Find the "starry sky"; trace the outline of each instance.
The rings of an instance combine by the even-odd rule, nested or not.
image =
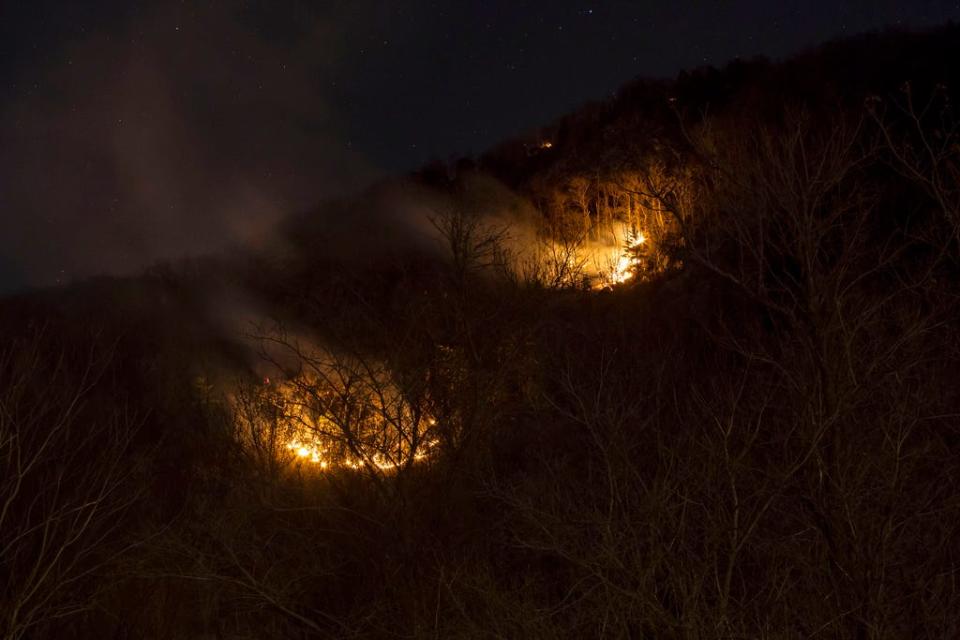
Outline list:
[[[886,27],[919,28],[960,20],[960,2],[871,0],[588,1],[458,0],[445,2],[356,0],[199,2],[35,0],[3,3],[0,9],[0,292],[64,282],[98,273],[129,273],[153,261],[203,253],[232,243],[257,244],[282,215],[308,208],[324,198],[351,192],[384,175],[413,168],[428,160],[483,151],[503,138],[535,128],[589,100],[603,98],[635,76],[673,77],[679,70],[760,54],[777,59],[828,39]]]

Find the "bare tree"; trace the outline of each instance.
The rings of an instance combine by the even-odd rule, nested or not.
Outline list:
[[[879,221],[881,193],[866,171],[878,159],[875,141],[860,121],[837,120],[828,126],[802,114],[786,115],[783,125],[744,136],[740,129],[718,130],[714,121],[690,135],[701,164],[692,194],[652,184],[650,190],[675,217],[684,237],[683,255],[705,275],[712,275],[743,301],[735,325],[721,313],[704,319],[704,326],[719,345],[764,368],[780,383],[779,402],[790,407],[795,418],[777,431],[789,434],[784,451],[805,452],[784,463],[792,472],[789,482],[767,485],[803,498],[783,521],[813,533],[789,556],[766,560],[782,567],[785,562],[814,583],[818,572],[828,580],[816,586],[832,607],[821,628],[839,636],[892,637],[908,628],[910,618],[902,603],[894,604],[894,588],[910,600],[908,582],[933,570],[929,564],[917,562],[897,585],[876,582],[892,570],[892,554],[912,555],[923,542],[915,524],[930,517],[905,499],[911,491],[945,507],[945,495],[904,481],[929,467],[933,450],[942,455],[938,436],[920,436],[918,416],[927,400],[923,387],[938,386],[945,359],[932,352],[945,338],[953,306],[945,292],[929,290],[929,266],[904,258],[913,243],[909,233]],[[944,178],[931,176],[937,161],[925,166],[927,185],[943,185]],[[939,530],[943,544],[955,539],[956,530]],[[821,564],[796,561],[819,557]]]
[[[0,637],[11,640],[36,635],[43,626],[93,608],[97,577],[126,550],[121,538],[126,515],[143,489],[134,480],[139,464],[131,445],[140,421],[116,405],[95,406],[94,393],[109,360],[109,350],[92,349],[75,364],[66,350],[57,352],[43,333],[26,340],[17,340],[0,353],[0,585]]]
[[[902,89],[902,99],[893,101],[891,106],[874,96],[867,100],[868,111],[879,129],[886,150],[892,158],[894,168],[910,181],[919,186],[935,205],[943,217],[948,233],[944,234],[946,244],[934,237],[928,240],[935,244],[941,244],[941,252],[951,243],[960,254],[960,123],[956,119],[944,85],[938,85],[926,103],[921,105],[916,104],[911,86],[907,82]]]
[[[455,204],[437,212],[430,218],[430,222],[438,232],[448,250],[457,282],[463,282],[467,278],[492,267],[502,267],[504,263],[504,242],[508,236],[508,230],[505,226],[498,224],[483,216],[480,211],[462,204]]]
[[[430,411],[429,400],[422,385],[401,386],[389,368],[374,358],[355,351],[349,354],[331,349],[312,348],[279,332],[263,338],[269,345],[286,352],[287,360],[295,367],[277,387],[276,406],[304,443],[311,442],[309,450],[314,462],[365,470],[380,481],[386,475],[399,473],[426,457],[436,442],[436,420]],[[265,349],[263,354],[281,368],[281,360]]]
[[[533,287],[549,289],[582,289],[588,281],[587,273],[590,260],[586,247],[586,233],[573,237],[539,237],[532,251],[528,248],[521,254],[514,257],[514,265],[509,274],[514,276],[515,283],[525,287]]]
[[[276,481],[297,455],[294,445],[299,446],[299,440],[302,436],[299,430],[298,417],[287,410],[285,397],[267,377],[263,382],[245,379],[238,380],[229,405],[229,413],[234,443],[249,467],[269,481]]]

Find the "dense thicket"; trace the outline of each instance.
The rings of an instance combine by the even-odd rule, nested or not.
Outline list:
[[[1,318],[10,338],[0,358],[0,631],[3,637],[362,637],[939,638],[960,635],[960,129],[953,123],[958,31],[952,27],[928,34],[871,36],[827,46],[784,63],[742,62],[661,82],[636,82],[607,104],[588,107],[527,140],[507,143],[478,161],[424,169],[416,179],[441,191],[445,208],[429,217],[438,246],[381,241],[374,256],[359,261],[323,247],[344,237],[341,220],[304,215],[287,225],[285,251],[155,270],[136,281],[103,281],[7,300]],[[476,172],[493,173],[534,204],[545,222],[539,231],[563,242],[615,221],[643,226],[652,239],[632,256],[638,278],[602,291],[516,267],[498,228],[484,223]],[[320,469],[283,453],[286,412],[296,402],[311,408],[311,426],[328,425],[355,466]],[[390,465],[371,464],[366,448],[394,441],[366,431],[370,413],[406,441]],[[272,319],[243,329],[211,313],[208,295],[242,290],[215,308]],[[357,216],[375,195],[336,207]]]

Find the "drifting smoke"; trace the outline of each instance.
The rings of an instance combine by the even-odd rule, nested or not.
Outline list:
[[[631,224],[597,225],[569,243],[559,240],[543,216],[529,201],[490,176],[478,173],[458,176],[455,188],[443,190],[427,187],[409,180],[386,181],[358,196],[291,220],[282,236],[289,241],[276,247],[283,252],[292,251],[309,259],[320,251],[325,258],[347,265],[354,264],[368,265],[389,257],[414,253],[429,254],[441,260],[451,258],[451,238],[446,236],[451,217],[462,216],[461,224],[471,227],[472,242],[481,242],[485,238],[495,239],[495,256],[487,256],[492,262],[520,277],[535,275],[553,285],[602,287],[621,283],[633,278],[633,263],[628,251],[648,242],[642,230]]]
[[[304,211],[326,199],[355,192],[380,174],[352,149],[328,89],[333,78],[351,71],[346,49],[356,25],[379,13],[372,0],[316,9],[302,4],[285,25],[249,19],[241,5],[161,6],[136,12],[51,51],[43,63],[19,76],[9,97],[0,107],[0,292],[23,286],[63,283],[99,273],[128,274],[154,262],[207,253],[234,243],[259,248],[285,236],[273,234],[279,220],[291,212]],[[507,248],[519,255],[543,241],[536,214],[527,203],[490,179],[474,178],[465,193],[466,202],[405,183],[374,189],[356,202],[319,214],[328,236],[347,240],[324,243],[324,252],[349,259],[395,248],[442,249],[432,219],[441,211],[466,206],[496,227],[509,227]]]
[[[301,24],[299,37],[280,40],[248,26],[240,11],[220,6],[195,7],[187,5],[146,11],[108,32],[89,32],[86,38],[64,46],[52,60],[19,80],[12,99],[0,107],[0,289],[27,284],[50,284],[98,273],[127,273],[155,260],[205,252],[232,243],[256,243],[283,213],[308,207],[322,198],[357,188],[376,173],[337,134],[339,127],[321,89],[322,79],[338,66],[343,36],[330,25],[343,23],[343,16],[313,14]]]

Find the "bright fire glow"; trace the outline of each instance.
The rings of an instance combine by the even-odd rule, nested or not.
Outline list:
[[[613,284],[621,284],[630,280],[635,275],[630,268],[630,259],[625,255],[618,255],[612,262],[610,273],[610,278]]]
[[[367,469],[390,473],[426,460],[437,452],[437,420],[423,412],[419,407],[415,410],[392,382],[384,366],[367,366],[358,377],[358,371],[335,368],[353,366],[352,362],[338,361],[323,375],[312,378],[300,377],[283,382],[267,382],[236,399],[239,419],[250,431],[242,438],[250,447],[265,447],[280,459],[322,471]],[[351,376],[350,392],[339,386],[341,379]],[[277,448],[270,450],[269,442],[275,442]]]
[[[366,461],[349,456],[338,459],[334,459],[329,450],[313,444],[307,444],[295,438],[289,441],[284,447],[302,462],[314,465],[320,470],[326,470],[336,468],[357,470],[369,464],[383,471],[393,471],[403,466],[404,462],[396,462],[379,453],[375,453],[367,457]],[[427,459],[432,454],[437,442],[432,440],[421,444],[422,449],[412,456],[412,462],[419,462]]]
[[[641,231],[622,225],[618,232],[614,232],[612,244],[605,247],[597,252],[594,258],[599,274],[599,278],[594,288],[601,289],[627,282],[634,278],[636,272],[635,255],[638,249],[647,243],[647,236]]]

